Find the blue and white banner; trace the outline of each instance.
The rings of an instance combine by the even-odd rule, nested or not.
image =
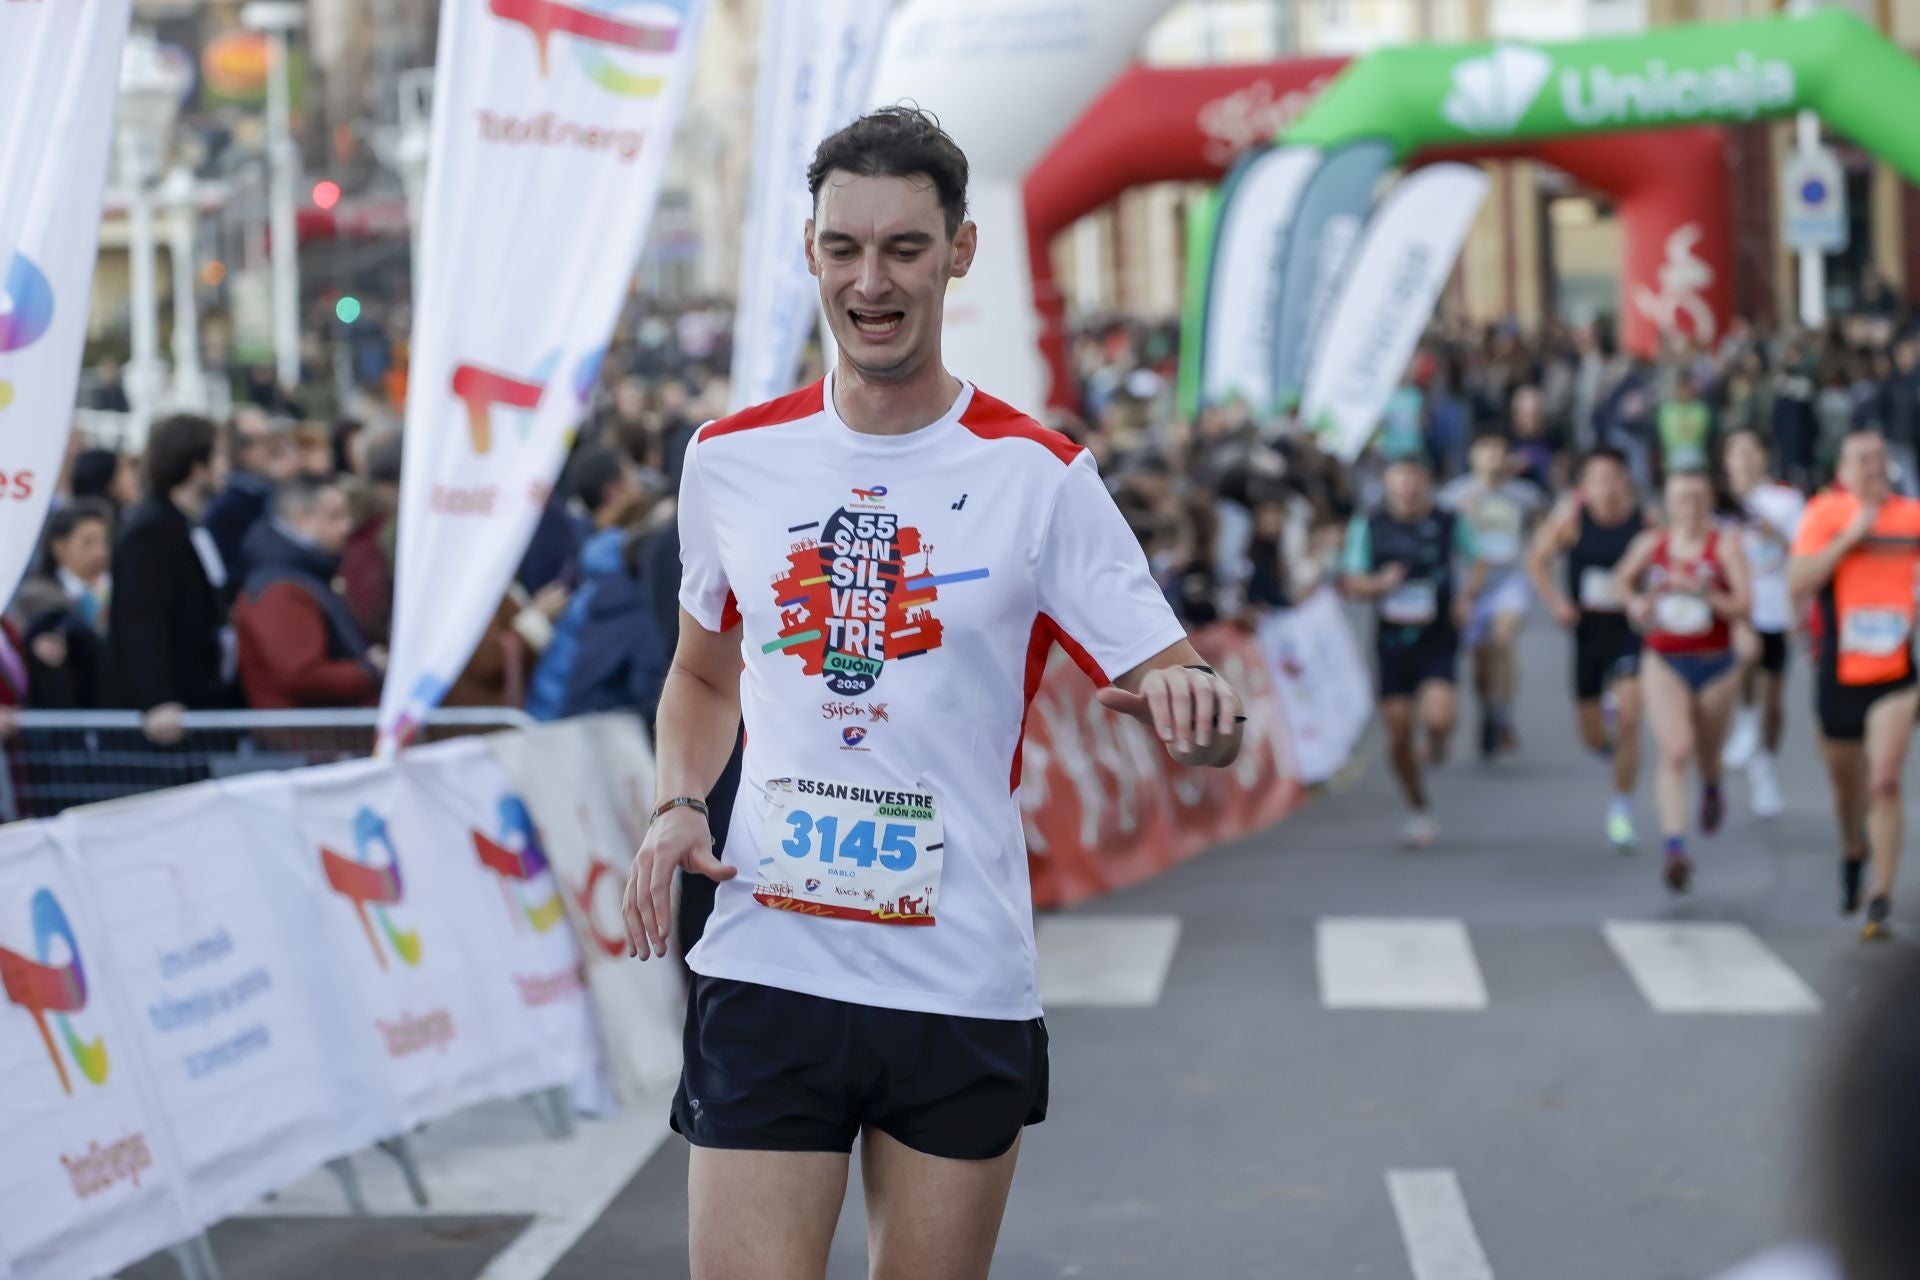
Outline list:
[[[62,0],[58,3],[6,3],[0,0],[0,603],[8,599],[28,568],[55,489],[68,442],[97,249],[103,191],[109,161],[122,51],[129,25],[130,0]]]
[[[1275,408],[1275,326],[1280,306],[1281,264],[1289,227],[1304,187],[1319,166],[1320,152],[1314,148],[1286,147],[1253,152],[1230,176],[1222,191],[1223,204],[1213,246],[1202,343],[1203,361],[1202,402],[1209,405],[1239,398],[1264,422]]]
[[[803,252],[803,228],[813,212],[806,174],[819,142],[858,115],[866,104],[891,0],[812,0],[808,4],[774,3],[764,8],[754,120],[754,146],[736,312],[730,410],[738,410],[791,392],[806,336],[818,316],[818,294]]]
[[[1322,447],[1350,462],[1360,454],[1377,429],[1390,399],[1406,370],[1488,187],[1486,174],[1471,165],[1445,163],[1422,168],[1398,184],[1369,223],[1331,316],[1307,381],[1301,416],[1320,437]]]
[[[557,0],[461,0],[442,7],[427,185],[421,224],[398,533],[394,642],[380,713],[382,752],[404,744],[462,671],[503,596],[558,474],[646,238],[688,85],[707,0],[661,0],[611,11]]]
[[[1273,326],[1275,395],[1282,408],[1298,404],[1331,301],[1336,296],[1362,228],[1374,204],[1374,188],[1391,163],[1392,149],[1386,142],[1368,140],[1347,145],[1325,157],[1300,194],[1282,259],[1279,310]]]

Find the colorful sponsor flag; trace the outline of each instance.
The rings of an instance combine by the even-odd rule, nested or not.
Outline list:
[[[454,0],[443,7],[427,188],[422,219],[398,541],[394,648],[380,715],[382,752],[403,744],[460,673],[498,605],[554,482],[624,297],[656,203],[702,24],[706,0],[666,0],[626,8],[590,7],[554,0]]]
[[[59,475],[69,435],[95,260],[122,50],[129,24],[129,0],[72,0],[68,3],[0,4],[0,601],[9,598],[30,563]]]
[[[1343,279],[1354,246],[1373,206],[1375,186],[1392,161],[1391,149],[1383,142],[1363,139],[1328,153],[1300,192],[1281,261],[1278,312],[1273,323],[1275,397],[1281,409],[1291,409],[1298,403],[1326,312]]]
[[[1413,173],[1393,190],[1367,228],[1328,324],[1308,380],[1302,412],[1327,449],[1350,462],[1365,448],[1405,370],[1487,189],[1487,178],[1479,169],[1463,164],[1436,164]]]
[[[1319,151],[1309,148],[1277,148],[1251,153],[1227,180],[1213,249],[1202,342],[1202,403],[1215,404],[1238,398],[1263,422],[1271,416],[1276,404],[1275,331],[1282,281],[1280,268],[1289,226],[1303,189],[1319,166]]]
[[[736,313],[730,408],[736,411],[792,391],[805,336],[818,314],[817,294],[802,248],[803,227],[812,212],[806,174],[818,142],[856,116],[865,107],[891,0],[816,0],[809,4],[773,4],[764,9],[755,113],[754,147]]]

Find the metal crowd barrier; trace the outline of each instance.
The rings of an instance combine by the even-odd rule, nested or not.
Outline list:
[[[371,708],[273,711],[188,711],[182,718],[185,735],[173,746],[151,743],[143,731],[144,715],[135,711],[21,711],[18,733],[0,745],[0,821],[47,817],[74,806],[112,800],[214,778],[302,767],[371,755],[375,741],[377,713]],[[430,714],[420,737],[425,741],[533,724],[532,717],[513,707],[442,708]]]

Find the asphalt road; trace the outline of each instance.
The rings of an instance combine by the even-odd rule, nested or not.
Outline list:
[[[1749,817],[1739,779],[1723,834],[1696,847],[1696,892],[1676,901],[1661,886],[1648,785],[1642,784],[1640,853],[1622,858],[1603,842],[1606,769],[1574,742],[1565,640],[1541,623],[1525,635],[1520,757],[1485,767],[1461,750],[1434,782],[1442,840],[1418,854],[1394,847],[1402,811],[1377,756],[1354,780],[1273,830],[1210,854],[1159,880],[1041,923],[1054,1068],[1051,1118],[1028,1134],[994,1273],[1009,1280],[1279,1277],[1381,1280],[1700,1280],[1794,1234],[1808,1188],[1804,1143],[1822,1057],[1873,963],[1838,916],[1834,840],[1809,727],[1803,670],[1790,693],[1785,817],[1765,825]],[[551,1143],[511,1108],[422,1134],[435,1210],[411,1211],[381,1157],[362,1158],[372,1201],[398,1215],[370,1221],[342,1217],[322,1177],[213,1233],[229,1280],[288,1275],[292,1255],[318,1275],[510,1280],[685,1276],[684,1146],[664,1132],[664,1109],[583,1130],[577,1150]],[[844,1212],[832,1276],[866,1275],[858,1194]],[[157,1260],[125,1274],[167,1275]]]

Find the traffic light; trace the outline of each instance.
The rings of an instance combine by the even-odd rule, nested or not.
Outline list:
[[[352,324],[361,316],[362,306],[359,300],[353,295],[343,295],[337,302],[335,308],[335,314],[338,321],[343,324]]]
[[[312,189],[311,195],[314,205],[321,210],[331,210],[338,204],[341,197],[341,190],[338,184],[330,180],[322,180],[315,183]]]

